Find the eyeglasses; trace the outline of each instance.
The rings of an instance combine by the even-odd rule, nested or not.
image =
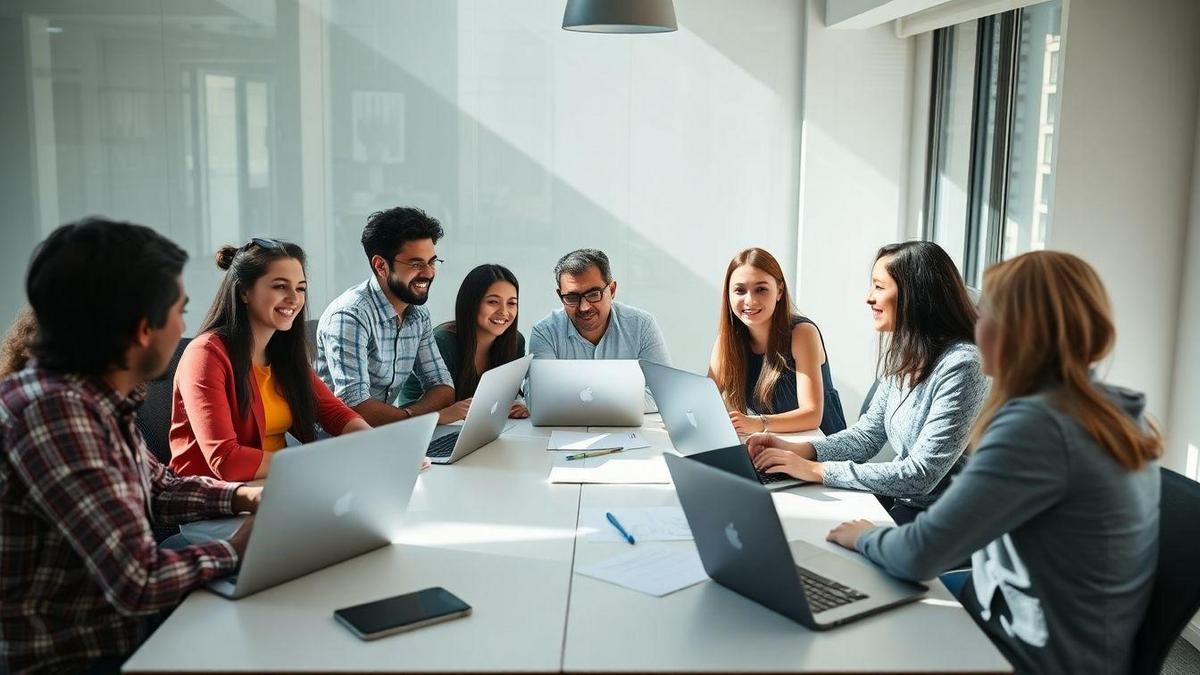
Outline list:
[[[409,261],[393,259],[394,263],[409,266],[413,271],[420,272],[428,268],[436,270],[437,266],[445,263],[444,259],[436,257],[428,261]]]
[[[558,291],[558,297],[563,304],[570,307],[577,307],[583,299],[589,303],[594,304],[600,302],[603,298],[608,286],[603,287],[590,289],[581,293],[568,293],[564,294]]]

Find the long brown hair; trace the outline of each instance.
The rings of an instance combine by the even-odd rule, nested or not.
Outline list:
[[[1055,405],[1074,417],[1089,435],[1126,469],[1137,470],[1162,453],[1162,438],[1152,424],[1144,429],[1094,385],[1089,369],[1110,352],[1116,339],[1108,295],[1096,272],[1080,258],[1063,252],[1035,251],[992,266],[984,275],[984,299],[988,314],[998,327],[999,335],[993,384],[972,433],[971,445],[975,448],[998,411],[1009,399],[1030,395],[1047,386],[1055,386]]]
[[[977,314],[954,262],[939,245],[927,241],[910,241],[884,246],[878,250],[875,261],[890,256],[885,268],[897,285],[895,326],[880,355],[882,376],[895,378],[902,386],[915,388],[931,375],[939,359],[954,344],[974,341],[974,326]]]
[[[750,346],[749,330],[734,314],[729,298],[729,286],[732,273],[742,265],[749,265],[773,277],[779,286],[781,297],[772,314],[762,369],[754,390],[754,410],[766,413],[773,413],[773,393],[775,386],[788,369],[786,360],[791,351],[792,318],[798,315],[790,296],[783,271],[775,257],[762,248],[748,248],[738,253],[727,266],[722,289],[722,313],[719,321],[717,342],[720,368],[714,372],[716,383],[727,406],[738,411],[746,411],[749,402],[745,400],[746,368]]]
[[[241,415],[250,416],[250,384],[252,360],[252,330],[246,304],[241,301],[241,293],[253,287],[256,281],[266,273],[270,264],[276,260],[294,258],[304,267],[306,262],[304,251],[294,243],[256,238],[243,247],[225,246],[216,253],[217,266],[226,272],[212,305],[199,330],[199,335],[210,331],[217,334],[225,343],[234,373],[235,387]],[[305,443],[315,440],[316,411],[309,364],[309,347],[304,329],[307,306],[307,301],[295,314],[291,329],[284,331],[276,330],[266,345],[267,358],[272,370],[272,375],[289,407],[293,420],[293,431],[298,440]]]

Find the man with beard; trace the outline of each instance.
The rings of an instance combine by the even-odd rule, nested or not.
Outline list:
[[[175,524],[257,510],[261,489],[199,477],[178,477],[153,457],[134,422],[145,393],[143,383],[164,373],[184,329],[183,313],[187,300],[180,277],[187,255],[178,246],[146,227],[92,218],[59,227],[37,246],[27,273],[26,291],[38,330],[27,366],[0,382],[0,673],[118,672],[122,661],[188,592],[237,568],[253,523],[250,519],[230,539],[168,549],[156,546],[150,523]]]
[[[536,359],[642,359],[669,366],[670,360],[661,331],[652,314],[615,300],[617,289],[607,254],[595,249],[579,249],[563,256],[556,265],[554,272],[562,308],[552,312],[533,327],[530,339],[530,352]],[[654,402],[647,390],[645,404],[647,412],[657,411]]]
[[[436,242],[444,235],[440,222],[416,208],[398,207],[370,215],[361,239],[373,276],[346,291],[328,306],[318,322],[316,371],[336,395],[374,427],[443,409],[454,402],[453,380],[435,344],[429,312],[424,306],[440,260],[436,255]],[[403,406],[397,404],[403,384],[411,372],[420,380],[425,393],[419,400]]]

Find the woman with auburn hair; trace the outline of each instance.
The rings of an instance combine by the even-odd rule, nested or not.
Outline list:
[[[875,330],[886,335],[881,354],[881,381],[866,413],[851,428],[810,443],[788,442],[769,434],[757,434],[746,441],[757,469],[836,487],[873,491],[897,523],[908,522],[937,499],[966,462],[964,455],[970,431],[988,388],[973,335],[976,313],[954,263],[942,248],[928,241],[911,241],[882,247],[876,255],[867,302],[873,317]],[[890,462],[868,462],[888,443],[897,456]]]
[[[471,270],[462,281],[455,302],[455,320],[438,325],[434,331],[434,338],[441,356],[452,376],[456,402],[439,411],[439,424],[448,424],[464,419],[483,372],[525,356],[525,337],[517,330],[519,284],[514,274],[506,267],[496,264],[482,264]],[[412,402],[421,398],[424,392],[421,380],[411,373],[403,385],[401,401]],[[514,402],[510,408],[510,418],[524,418],[530,415],[523,403]]]
[[[847,428],[839,396],[834,387],[822,336],[815,323],[795,311],[781,266],[769,252],[760,248],[749,248],[738,253],[727,266],[718,335],[710,360],[709,377],[715,381],[729,410],[729,417],[739,436],[768,431],[791,432],[820,428],[827,435]]]
[[[910,525],[881,528],[863,520],[844,523],[829,533],[829,540],[859,552],[895,576],[926,580],[973,552],[971,576],[957,595],[1019,672],[1129,672],[1133,642],[1149,600],[1157,560],[1160,478],[1156,463],[1163,447],[1160,435],[1143,419],[1144,395],[1095,380],[1093,366],[1112,350],[1115,335],[1107,293],[1092,267],[1067,253],[1038,251],[995,265],[985,274],[983,303],[976,332],[985,370],[995,381],[972,435],[973,458],[942,499]]]
[[[368,423],[334,396],[309,365],[310,349],[304,330],[307,289],[304,251],[294,243],[256,238],[242,247],[225,246],[216,254],[217,267],[226,272],[212,305],[197,334],[182,353],[174,381],[171,427],[168,436],[172,454],[170,466],[179,475],[202,475],[230,481],[244,481],[266,477],[273,454],[286,446],[285,434],[290,433],[303,444],[315,440],[317,424],[333,435],[369,429]]]
[[[24,368],[31,356],[30,350],[37,333],[37,321],[31,307],[25,306],[18,313],[16,318],[0,344],[0,380]]]

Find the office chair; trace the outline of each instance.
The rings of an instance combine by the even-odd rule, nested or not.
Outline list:
[[[171,458],[168,437],[172,408],[173,379],[181,356],[191,338],[182,338],[179,342],[166,370],[157,378],[147,383],[146,399],[137,412],[136,424],[152,454],[163,464],[168,464]],[[154,524],[153,529],[156,541],[160,543],[168,537],[179,533],[179,527]]]
[[[311,319],[306,321],[304,326],[306,339],[306,347],[310,363],[315,365],[316,355],[316,338],[319,319]]]
[[[1200,538],[1196,533],[1196,524],[1200,522],[1200,484],[1163,467],[1161,474],[1159,557],[1149,606],[1134,642],[1133,673],[1159,673],[1170,650],[1190,619],[1200,610],[1200,579],[1196,576],[1200,567]]]

